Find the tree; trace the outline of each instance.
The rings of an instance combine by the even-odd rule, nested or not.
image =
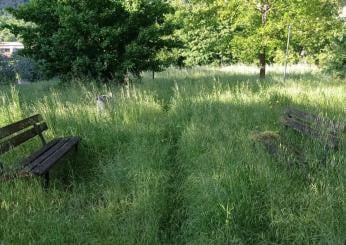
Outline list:
[[[3,83],[7,83],[14,82],[16,78],[16,74],[12,63],[10,59],[0,54],[0,84]]]
[[[345,23],[343,31],[340,35],[320,56],[321,66],[323,70],[323,71],[341,78],[346,78],[346,23]]]
[[[32,0],[27,4],[15,9],[10,9],[9,12],[18,19],[34,24],[30,26],[20,26],[13,24],[6,26],[16,35],[22,37],[25,48],[21,54],[32,58],[40,63],[50,76],[60,75],[66,77],[76,76],[81,77],[87,76],[105,81],[114,80],[122,81],[127,72],[138,76],[144,70],[160,69],[162,64],[157,58],[159,51],[165,48],[174,47],[174,41],[168,37],[173,32],[172,25],[166,22],[165,15],[171,11],[170,6],[162,1],[151,1],[139,0],[135,1],[107,0]]]
[[[16,20],[14,17],[6,13],[2,10],[0,10],[0,42],[7,42],[18,41],[18,40],[14,34],[12,34],[8,28],[3,28],[3,26],[11,24],[14,24],[19,26],[21,25],[25,25],[25,23],[21,21]]]
[[[319,54],[335,41],[335,37],[339,35],[343,23],[338,17],[338,11],[341,6],[341,0],[313,0],[309,1],[293,0],[244,0],[240,1],[234,0],[197,0],[183,1],[177,0],[173,3],[177,9],[176,18],[182,28],[175,33],[185,44],[185,49],[180,50],[180,54],[186,57],[186,63],[190,65],[201,65],[215,63],[233,63],[237,62],[250,63],[257,63],[260,68],[260,77],[264,79],[266,64],[276,61],[283,54],[286,47],[288,25],[292,25],[292,38],[289,52],[298,60],[301,53],[308,54],[310,59],[317,63],[319,62]]]
[[[232,41],[232,52],[235,57],[246,62],[250,62],[258,57],[260,68],[260,77],[265,78],[265,68],[266,64],[273,61],[276,50],[284,50],[287,36],[286,30],[290,23],[293,27],[293,38],[291,43],[294,52],[300,53],[303,49],[308,53],[318,62],[318,54],[323,51],[326,47],[332,43],[336,35],[341,29],[342,23],[338,17],[338,11],[341,5],[340,0],[315,0],[307,1],[293,0],[289,1],[279,0],[246,0],[242,11],[237,23],[237,33]]]
[[[175,20],[180,28],[176,31],[175,35],[185,44],[183,48],[180,49],[179,56],[184,58],[186,65],[200,65],[213,64],[230,63],[232,60],[231,48],[230,46],[233,33],[232,26],[232,18],[224,18],[223,12],[226,4],[230,4],[236,1],[229,1],[229,3],[225,3],[224,1],[204,0],[200,0],[182,1],[178,0],[173,2],[173,4],[176,9],[175,14]]]

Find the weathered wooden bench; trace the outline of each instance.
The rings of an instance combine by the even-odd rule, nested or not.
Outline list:
[[[299,133],[306,136],[310,137],[315,140],[319,141],[326,149],[337,150],[339,146],[341,139],[342,134],[345,132],[345,125],[317,115],[297,109],[293,108],[287,108],[283,113],[281,120],[282,124],[287,128],[290,128]]]
[[[340,147],[342,135],[345,131],[345,124],[328,119],[308,112],[293,108],[286,108],[281,116],[281,122],[285,129],[291,129],[320,143],[324,147],[322,159],[318,159],[322,162],[325,162],[329,151],[337,151]],[[268,153],[276,157],[280,162],[284,161],[290,165],[294,163],[306,165],[307,160],[301,148],[289,142],[286,137],[282,137],[284,132],[278,133],[270,131],[263,132],[255,133],[251,137],[255,142],[260,142]]]
[[[48,129],[47,124],[43,120],[42,115],[35,115],[30,117],[6,126],[1,128],[0,129],[0,156],[18,146],[37,136],[41,139],[43,145],[42,148],[32,154],[22,161],[21,166],[16,172],[15,175],[24,176],[30,176],[35,175],[44,177],[44,186],[48,188],[49,182],[49,171],[54,166],[72,149],[78,150],[78,146],[80,139],[79,137],[75,137],[57,138],[47,143],[43,135],[43,132]],[[9,178],[12,174],[3,174],[2,179]]]

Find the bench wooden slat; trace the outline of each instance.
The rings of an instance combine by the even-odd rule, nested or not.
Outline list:
[[[42,155],[49,150],[56,144],[61,140],[61,138],[57,138],[49,142],[49,143],[45,145],[40,149],[32,154],[27,158],[22,161],[20,165],[23,166],[23,171],[26,172],[27,172],[27,169],[24,168],[26,167],[36,159],[40,156]]]
[[[43,121],[43,119],[41,115],[38,114],[25,119],[24,119],[9,125],[2,128],[0,128],[0,140],[9,136],[26,128]]]
[[[72,138],[68,138],[68,139],[61,147],[42,162],[30,171],[35,174],[41,175],[45,173],[58,161],[70,151],[73,147],[79,143],[79,138],[77,137],[70,137]]]
[[[300,133],[304,134],[313,138],[333,149],[337,149],[339,141],[335,133],[336,132],[330,131],[328,132],[325,128],[314,128],[310,126],[312,125],[303,122],[298,119],[299,118],[293,117],[289,117],[285,116],[281,118],[281,122],[286,126],[291,128]]]
[[[51,155],[55,153],[60,147],[66,143],[67,139],[66,138],[60,139],[53,143],[52,144],[50,147],[45,150],[42,150],[40,155],[39,152],[35,158],[33,155],[32,159],[29,159],[24,166],[24,170],[29,172],[46,159]]]
[[[46,123],[42,123],[38,125],[36,126],[38,127],[34,127],[15,136],[9,139],[4,142],[0,143],[0,155],[5,153],[12,149],[13,148],[25,142],[39,134],[48,129],[47,125]]]
[[[296,119],[297,120],[301,121],[315,127],[323,127],[326,131],[336,133],[339,131],[343,131],[345,127],[345,125],[343,125],[332,120],[315,115],[311,113],[299,110],[297,109],[289,108],[285,110],[284,115],[288,117],[292,117]]]
[[[292,108],[287,108],[284,112],[285,115],[291,116],[291,115],[301,119],[303,119],[307,121],[311,121],[319,119],[317,118],[319,117],[315,115],[307,112]]]

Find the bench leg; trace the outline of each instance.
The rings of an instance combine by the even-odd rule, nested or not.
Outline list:
[[[49,172],[48,172],[44,174],[44,188],[47,189],[48,189],[49,185],[50,177]]]

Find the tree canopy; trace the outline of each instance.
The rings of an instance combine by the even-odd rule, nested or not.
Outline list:
[[[242,63],[257,63],[261,69],[260,74],[264,77],[266,63],[284,63],[288,25],[292,26],[292,34],[289,61],[296,62],[303,58],[309,62],[319,64],[341,53],[332,50],[344,50],[344,36],[345,20],[339,17],[343,0],[313,0],[309,1],[295,0],[188,0],[152,1],[140,0],[32,0],[28,4],[9,11],[16,19],[32,24],[22,25],[13,21],[6,25],[12,32],[23,40],[25,46],[24,55],[32,57],[42,65],[50,75],[88,76],[105,80],[114,79],[122,80],[127,71],[137,75],[146,70],[160,70],[165,64],[196,65]],[[331,67],[343,67],[342,63]],[[344,59],[339,57],[339,61]]]
[[[319,63],[319,54],[333,43],[341,32],[344,20],[338,17],[343,2],[339,0],[316,0],[308,1],[294,0],[290,1],[280,0],[226,0],[193,0],[189,1],[174,1],[177,10],[176,17],[181,23],[182,29],[178,30],[177,34],[186,44],[186,49],[181,50],[181,54],[186,57],[186,64],[190,65],[228,62],[257,63],[263,66],[268,63],[282,63],[286,46],[288,24],[292,26],[292,37],[290,49],[290,61],[298,61],[301,54],[308,55],[311,62]]]
[[[11,15],[7,13],[3,10],[0,10],[0,42],[8,42],[19,41],[20,39],[20,37],[16,37],[8,28],[3,28],[4,26],[9,25],[15,25],[19,26],[21,25],[25,25],[25,22],[21,21],[18,20]]]
[[[27,4],[8,11],[16,18],[34,24],[30,26],[21,26],[14,24],[6,25],[14,34],[22,37],[25,48],[22,54],[33,58],[41,63],[50,75],[67,75],[80,77],[85,76],[106,80],[117,79],[121,81],[128,71],[138,76],[142,70],[160,70],[161,62],[156,56],[161,49],[173,47],[174,43],[168,36],[172,31],[171,25],[165,21],[165,15],[171,11],[170,5],[161,1],[147,1],[143,0],[129,1],[101,0],[68,0],[64,1],[54,0],[32,0]]]

